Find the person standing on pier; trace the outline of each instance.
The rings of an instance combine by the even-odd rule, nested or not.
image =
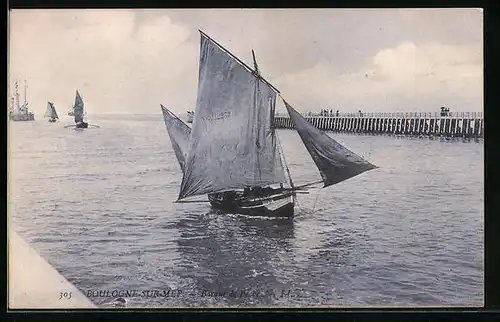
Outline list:
[[[450,112],[449,108],[447,108],[443,106],[441,107],[441,111],[440,115],[443,116],[449,116],[449,112]]]

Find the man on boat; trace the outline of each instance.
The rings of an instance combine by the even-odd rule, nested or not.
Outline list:
[[[261,193],[261,188],[259,187],[248,187],[244,189],[244,191],[243,195],[246,197],[256,197],[260,195]]]
[[[245,188],[244,193],[245,196],[250,196],[261,197],[272,194],[279,191],[284,187],[281,183],[281,187],[280,189],[276,189],[269,186],[265,187],[261,187]]]
[[[219,193],[213,194],[216,195],[218,199],[221,199],[224,203],[228,203],[230,204],[235,201],[237,195],[235,191],[224,191]]]

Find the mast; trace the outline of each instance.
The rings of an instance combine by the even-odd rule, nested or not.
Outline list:
[[[252,54],[254,63],[254,67],[256,74],[260,76],[260,72],[257,64],[255,54],[253,48],[252,50]]]
[[[290,171],[287,164],[285,155],[282,151],[282,148],[281,143],[279,139],[278,133],[275,131],[274,126],[274,115],[275,111],[271,109],[270,114],[271,112],[271,125],[273,133],[276,137],[278,145],[278,151],[280,158],[282,158],[284,166],[288,176],[291,188],[294,188],[294,186]],[[255,72],[256,77],[263,79],[259,70],[254,50],[252,48],[252,54]],[[279,92],[277,94],[281,96]]]
[[[257,115],[258,111],[255,107],[257,103],[257,97],[259,89],[259,84],[260,83],[256,82],[254,88],[253,103],[254,109],[253,107],[255,117],[257,118]],[[255,59],[255,55],[253,50],[252,48],[252,52],[254,64],[254,69],[253,73],[256,78],[262,78],[259,71],[257,67],[257,64]],[[261,167],[260,164],[260,156],[258,152],[256,156],[257,161],[257,165],[259,177],[259,181],[262,181]],[[257,134],[257,138],[256,147],[258,149],[259,140]],[[259,129],[257,129],[258,133]]]
[[[18,89],[19,87],[17,79],[15,82],[15,98],[16,104],[15,108],[19,110],[20,106],[20,101]]]
[[[246,187],[263,186],[288,182],[280,157],[272,124],[272,114],[278,90],[235,56],[200,30],[201,39],[200,52],[200,66],[196,109],[186,161],[186,167],[181,184],[178,201],[193,196],[222,191],[242,189]]]

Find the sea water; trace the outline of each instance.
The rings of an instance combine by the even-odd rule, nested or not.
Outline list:
[[[483,306],[484,246],[483,143],[470,142],[340,134],[329,134],[340,143],[380,167],[325,189],[312,188],[308,194],[299,194],[294,220],[277,220],[211,213],[208,204],[175,204],[182,176],[168,137],[161,113],[157,115],[95,116],[89,121],[102,127],[79,130],[63,127],[71,118],[52,125],[43,120],[9,123],[9,217],[11,226],[46,259],[95,303],[102,306],[120,296],[126,298],[129,306],[144,307],[226,306],[237,307],[275,306],[284,307]],[[296,132],[289,130],[278,130],[279,136],[295,184],[319,180],[319,174]]]

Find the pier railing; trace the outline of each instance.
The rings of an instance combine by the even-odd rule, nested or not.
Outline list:
[[[309,112],[301,114],[305,117],[354,117],[377,118],[404,118],[420,117],[437,118],[443,117],[460,118],[483,118],[483,112],[449,112],[445,114],[441,114],[440,112],[401,112],[381,113],[377,112],[373,113],[360,113],[356,112],[348,113],[340,113],[337,115],[334,111],[332,114],[328,113],[316,113]],[[288,113],[276,113],[274,117],[288,117]]]
[[[458,137],[471,138],[480,138],[484,136],[484,120],[482,112],[449,112],[445,113],[437,112],[410,112],[376,113],[331,113],[308,113],[301,114],[306,118],[306,120],[318,128],[327,131],[350,133],[381,134],[419,136],[425,135],[430,136]],[[291,129],[294,127],[292,121],[287,114],[276,114],[274,120],[275,128]]]

